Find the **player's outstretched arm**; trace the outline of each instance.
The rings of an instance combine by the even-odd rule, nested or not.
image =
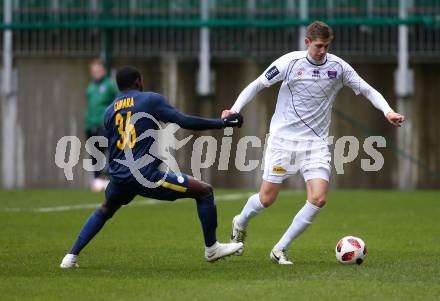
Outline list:
[[[232,114],[239,113],[244,106],[252,100],[254,99],[258,92],[284,79],[287,71],[290,65],[295,58],[298,58],[303,55],[303,52],[291,52],[282,56],[269,65],[269,67],[256,79],[249,84],[239,95],[233,106],[228,110],[224,110],[222,113],[222,118],[226,117]]]
[[[344,62],[345,69],[343,74],[344,78],[344,85],[351,87],[356,94],[356,95],[360,93],[366,97],[373,105],[375,107],[383,112],[386,118],[393,126],[397,127],[401,127],[404,121],[405,121],[405,117],[402,115],[393,111],[381,93],[380,93],[359,76],[351,66]]]
[[[264,84],[261,82],[260,78],[257,78],[257,79],[250,83],[240,94],[234,104],[230,110],[223,110],[221,117],[222,118],[224,118],[231,115],[240,112],[241,109],[255,97],[258,92],[265,88]]]
[[[199,130],[215,129],[219,129],[227,127],[241,127],[243,122],[243,117],[238,113],[230,115],[224,118],[218,119],[205,118],[183,114],[176,110],[171,118],[167,122],[172,122],[177,124],[181,127],[186,129]]]
[[[169,104],[165,98],[159,94],[154,94],[154,97],[152,97],[149,109],[153,116],[160,121],[167,123],[174,123],[185,129],[198,130],[219,129],[227,127],[241,127],[243,120],[242,116],[238,114],[231,115],[226,118],[206,118],[184,114],[180,112],[175,108]]]
[[[401,127],[404,121],[405,121],[405,117],[402,115],[398,113],[394,112],[389,112],[386,116],[387,120],[394,126],[397,127]]]

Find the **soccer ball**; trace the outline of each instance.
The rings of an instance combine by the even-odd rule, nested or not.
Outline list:
[[[351,236],[346,236],[339,240],[337,244],[335,249],[336,253],[336,257],[339,262],[343,264],[353,264],[355,263],[359,265],[363,262],[365,257],[367,254],[367,249],[365,244],[363,240],[357,237]]]

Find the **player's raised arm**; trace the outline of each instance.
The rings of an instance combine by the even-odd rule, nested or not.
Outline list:
[[[220,119],[204,118],[196,116],[187,115],[180,112],[175,108],[169,104],[165,98],[159,94],[155,94],[153,103],[155,108],[153,109],[154,114],[160,121],[174,123],[178,124],[181,128],[196,130],[219,129],[227,127],[241,127],[243,120],[242,116],[239,114],[233,114]]]
[[[230,110],[224,110],[222,113],[222,118],[224,118],[232,114],[234,114],[240,112],[242,108],[254,98],[258,92],[265,88],[264,84],[261,82],[260,78],[257,78],[257,79],[250,83],[239,95],[237,99],[234,104]]]
[[[229,114],[239,113],[246,104],[253,100],[256,95],[263,89],[272,85],[284,79],[289,65],[291,61],[291,52],[275,60],[257,79],[256,79],[249,84],[239,95],[237,99],[231,109],[222,111],[222,118],[231,115]]]
[[[344,64],[343,81],[344,85],[350,87],[354,91],[356,95],[361,94],[367,98],[373,105],[373,106],[382,111],[387,120],[395,127],[400,127],[405,120],[404,116],[398,113],[394,112],[380,92],[375,89],[359,76],[355,70],[347,63]]]

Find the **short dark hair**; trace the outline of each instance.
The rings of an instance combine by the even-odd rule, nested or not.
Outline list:
[[[330,42],[333,38],[333,31],[331,27],[325,23],[321,21],[315,21],[308,26],[306,30],[306,36],[309,40],[313,41],[319,38],[323,40],[330,40]]]
[[[134,86],[136,80],[141,80],[141,74],[139,70],[133,67],[129,66],[125,66],[121,68],[117,72],[116,76],[116,80],[118,87],[120,91],[126,90]]]

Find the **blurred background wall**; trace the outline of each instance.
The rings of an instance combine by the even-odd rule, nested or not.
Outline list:
[[[88,65],[92,58],[102,57],[114,72],[118,67],[128,64],[136,66],[143,72],[146,89],[162,93],[182,112],[209,117],[218,117],[223,109],[230,108],[243,88],[260,74],[273,60],[286,53],[303,48],[304,26],[316,19],[324,20],[334,27],[335,39],[330,51],[348,61],[368,83],[380,91],[396,111],[404,111],[408,121],[404,129],[395,130],[366,99],[345,88],[338,94],[333,111],[331,135],[336,139],[346,135],[358,137],[361,144],[359,156],[352,162],[344,165],[345,174],[337,175],[333,169],[332,186],[339,188],[440,188],[440,127],[437,122],[440,105],[437,86],[440,82],[440,1],[354,0],[305,1],[301,0],[240,0],[177,0],[171,1],[147,0],[113,1],[103,0],[81,1],[59,0],[2,0],[1,10],[2,93],[0,111],[2,130],[2,146],[0,150],[1,185],[5,188],[78,188],[87,186],[91,175],[82,169],[82,160],[89,157],[82,146],[79,164],[74,169],[74,181],[67,181],[62,170],[54,164],[57,141],[65,135],[78,135],[84,145],[85,90],[89,80]],[[263,91],[242,111],[246,122],[243,128],[234,131],[231,154],[235,153],[239,139],[246,135],[256,135],[264,142],[274,108],[279,85]],[[218,170],[218,156],[213,167],[203,170],[202,178],[217,187],[256,188],[261,180],[261,168],[248,172],[240,172],[235,167],[233,154],[227,171]],[[363,172],[360,161],[370,157],[362,151],[362,142],[370,135],[386,136],[387,147],[379,149],[385,159],[385,166],[378,172]],[[181,170],[190,173],[191,144],[176,152]],[[261,161],[263,148],[248,147],[248,158]],[[299,176],[286,182],[287,187],[298,188],[304,186]],[[207,131],[196,135],[214,135],[219,143],[225,135],[224,131]],[[409,75],[402,87],[396,87],[401,79],[394,76],[397,70]],[[182,138],[194,132],[179,130]]]

